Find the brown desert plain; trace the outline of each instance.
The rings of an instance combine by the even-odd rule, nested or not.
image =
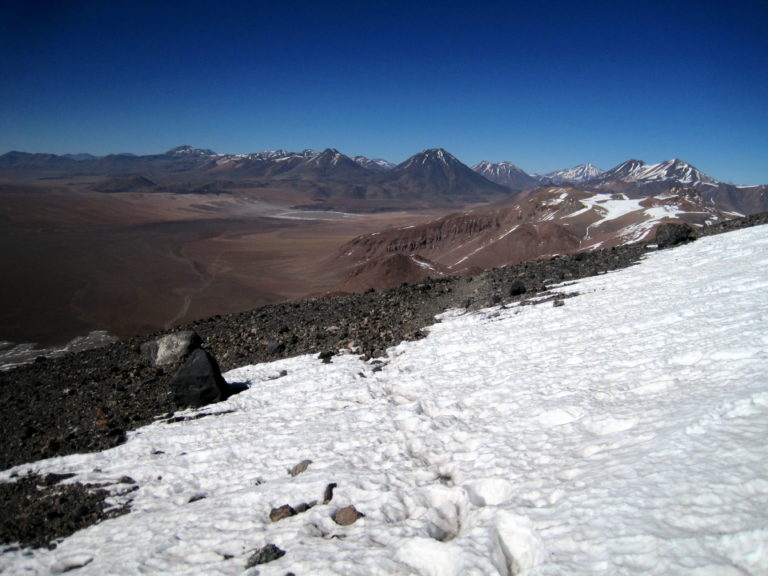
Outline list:
[[[325,211],[301,211],[289,208],[299,201],[284,187],[227,191],[219,194],[136,192],[103,193],[90,190],[91,181],[74,179],[63,182],[0,183],[0,260],[4,269],[0,291],[0,341],[58,345],[94,330],[105,330],[121,338],[167,328],[199,318],[254,308],[262,305],[324,293],[344,276],[345,271],[333,266],[335,250],[353,237],[394,226],[404,226],[428,220],[446,212],[437,210],[356,214]]]

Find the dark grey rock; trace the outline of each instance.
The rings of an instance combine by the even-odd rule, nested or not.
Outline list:
[[[659,249],[662,249],[690,242],[696,239],[697,235],[693,227],[686,223],[665,223],[658,226],[656,232],[655,241]]]
[[[267,344],[266,348],[266,352],[268,356],[278,355],[282,353],[285,349],[285,344],[276,340],[270,340]]]
[[[202,348],[197,348],[189,358],[179,369],[171,380],[169,386],[173,402],[178,407],[199,407],[226,399],[230,394],[229,388],[222,376],[216,360]]]
[[[257,549],[249,558],[246,564],[246,568],[250,568],[257,565],[269,563],[282,557],[287,553],[275,545],[270,543],[261,548]]]
[[[298,504],[295,508],[296,513],[299,514],[305,512],[310,509],[317,505],[317,501],[313,501],[306,503],[306,502]]]
[[[333,492],[337,485],[336,483],[329,483],[326,487],[325,492],[324,490],[323,504],[327,504],[330,503],[333,497]]]
[[[509,288],[509,296],[513,297],[525,294],[527,292],[527,288],[524,282],[520,281],[521,280],[517,280],[512,282]]]

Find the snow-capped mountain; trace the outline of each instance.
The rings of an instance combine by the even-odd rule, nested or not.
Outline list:
[[[497,163],[492,163],[488,161],[482,161],[471,168],[491,181],[501,185],[520,190],[537,186],[539,182],[533,177],[520,168],[510,162],[504,161]]]
[[[593,179],[601,175],[604,171],[590,163],[583,163],[572,168],[560,170],[548,173],[543,176],[539,177],[542,182],[548,182],[559,185],[564,183],[577,184],[583,183]]]
[[[716,186],[718,182],[714,179],[683,160],[677,159],[668,160],[657,164],[647,164],[641,160],[631,159],[607,171],[592,179],[590,183],[602,183],[614,181],[619,181],[641,185],[657,183],[671,183],[677,185],[695,186],[706,185]]]
[[[179,413],[129,433],[126,442],[107,451],[45,459],[0,472],[2,482],[18,482],[31,471],[53,483],[80,483],[111,492],[111,506],[130,505],[130,512],[78,531],[46,549],[6,545],[0,555],[0,572],[11,574],[235,574],[249,573],[437,575],[484,574],[767,574],[765,539],[768,466],[768,387],[765,375],[768,257],[767,225],[704,238],[684,247],[649,254],[640,264],[552,289],[559,305],[536,297],[521,305],[445,312],[420,341],[401,343],[373,362],[346,349],[326,363],[311,355],[237,368],[224,374],[227,381],[245,390],[221,403]],[[339,522],[341,510],[353,512],[349,521]],[[270,518],[280,508],[289,513]]]
[[[423,197],[428,196],[462,198],[468,201],[478,201],[491,196],[510,196],[510,190],[487,179],[464,164],[451,154],[442,148],[426,149],[414,155],[392,169],[380,175],[377,180],[382,185],[399,189]]]
[[[467,167],[454,156],[442,148],[434,148],[425,150],[412,156],[400,164],[396,166],[396,170],[403,171],[416,167],[443,167],[447,170],[453,170]]]
[[[363,167],[373,171],[386,171],[395,167],[395,164],[383,159],[377,158],[372,159],[360,155],[352,157],[351,159]]]
[[[318,154],[306,158],[291,171],[291,175],[311,176],[322,177],[332,177],[344,179],[357,178],[364,178],[368,175],[366,169],[361,166],[349,157],[341,153],[335,149],[329,148]]]
[[[203,149],[187,145],[181,145],[165,152],[165,156],[180,157],[200,157],[202,158],[207,157],[220,156],[217,153],[209,149]]]

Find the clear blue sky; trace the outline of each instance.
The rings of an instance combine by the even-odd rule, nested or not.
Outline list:
[[[590,161],[606,170],[632,156],[652,163],[679,156],[716,178],[740,184],[768,183],[768,5],[765,1],[693,2],[405,2],[369,1],[131,2],[27,0],[5,8],[0,19],[0,154],[13,149],[35,152],[156,153],[184,143],[228,153],[334,147],[347,154],[382,157],[396,163],[425,148],[444,147],[466,163],[509,160],[528,171],[541,173]]]

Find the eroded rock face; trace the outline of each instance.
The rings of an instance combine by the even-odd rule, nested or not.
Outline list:
[[[215,359],[202,348],[198,348],[191,354],[189,358],[179,369],[170,381],[169,387],[173,402],[178,407],[199,407],[226,399],[230,394],[230,389],[223,377]]]

